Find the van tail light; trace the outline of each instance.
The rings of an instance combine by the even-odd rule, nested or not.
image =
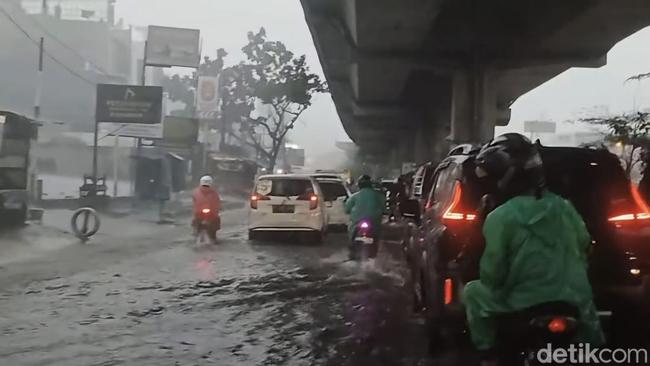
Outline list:
[[[314,210],[318,208],[318,205],[319,201],[318,196],[314,195],[312,195],[309,197],[310,205],[310,210]]]
[[[647,203],[644,200],[639,192],[638,187],[632,183],[631,191],[636,207],[632,209],[626,213],[622,213],[609,217],[608,221],[618,225],[625,223],[638,222],[650,222],[650,210]]]
[[[453,280],[449,278],[446,278],[444,284],[444,303],[445,305],[449,305],[452,303],[453,299]]]
[[[460,208],[460,204],[462,197],[462,188],[461,183],[457,181],[454,186],[454,189],[452,201],[449,206],[444,212],[442,216],[442,220],[461,221],[475,221],[477,217],[474,213],[463,212]]]
[[[270,198],[266,196],[257,194],[253,194],[250,198],[250,207],[253,209],[257,209],[258,207],[258,202],[261,201],[265,201],[270,200]]]
[[[312,193],[298,197],[298,200],[303,201],[309,201],[309,206],[310,210],[314,210],[319,207],[318,206],[319,202],[319,197],[315,194]]]

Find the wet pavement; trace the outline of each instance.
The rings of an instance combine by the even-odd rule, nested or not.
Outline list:
[[[275,243],[248,242],[245,234],[246,210],[233,210],[225,214],[218,246],[196,247],[187,225],[159,225],[145,221],[136,223],[125,218],[109,225],[117,225],[85,245],[75,242],[62,231],[51,227],[27,228],[25,232],[43,230],[48,238],[36,240],[40,246],[52,241],[52,248],[29,247],[35,251],[30,257],[11,252],[0,268],[0,356],[3,365],[103,365],[451,365],[465,362],[428,359],[422,320],[411,313],[405,283],[406,273],[398,245],[386,244],[377,260],[361,264],[347,261],[345,234],[331,234],[323,245],[301,244],[287,237]],[[7,241],[7,233],[0,235],[0,243]],[[56,244],[57,240],[68,241],[66,245]]]

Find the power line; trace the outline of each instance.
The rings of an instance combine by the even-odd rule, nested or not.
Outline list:
[[[88,79],[71,68],[51,54],[44,49],[44,54],[53,61],[62,67],[72,75],[89,84],[94,86],[98,84],[97,83]],[[40,47],[40,41],[34,39],[7,11],[4,7],[0,6],[0,12],[17,28],[32,42],[35,46]]]
[[[86,62],[105,75],[109,74],[100,66],[96,64],[89,59],[84,56],[78,51],[70,46],[60,39],[49,30],[41,23],[37,21],[34,17],[28,15],[27,19],[28,18],[32,24],[33,24],[49,37],[58,43],[66,49],[71,52],[85,62]]]

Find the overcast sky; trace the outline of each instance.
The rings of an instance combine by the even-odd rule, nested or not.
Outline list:
[[[229,51],[231,63],[242,58],[240,50],[246,41],[246,32],[264,26],[270,38],[282,41],[297,54],[306,54],[313,70],[322,75],[317,55],[298,0],[119,0],[117,11],[127,24],[142,25],[150,24],[201,29],[204,55],[214,56],[216,49],[222,47]],[[598,105],[607,105],[612,113],[631,110],[635,104],[640,107],[650,107],[650,80],[640,84],[635,82],[623,83],[630,75],[650,71],[650,28],[636,34],[617,45],[609,55],[609,65],[599,69],[573,69],[548,82],[519,99],[514,105],[510,130],[520,130],[524,120],[549,119],[560,121],[580,117],[584,112]],[[293,134],[294,141],[306,147],[309,154],[320,154],[333,150],[335,141],[347,139],[339,120],[330,97],[324,94],[316,99],[313,107],[305,113],[302,123]]]

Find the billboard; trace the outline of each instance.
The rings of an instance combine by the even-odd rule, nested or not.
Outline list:
[[[96,122],[111,122],[125,124],[137,123],[140,124],[160,124],[162,116],[163,92],[162,87],[106,84],[98,84],[97,88],[96,111]]]
[[[286,148],[286,159],[287,163],[291,166],[296,166],[303,167],[305,164],[305,149],[295,148]]]
[[[161,139],[163,136],[163,128],[162,124],[126,124],[113,123],[109,124],[103,124],[102,128],[105,133],[112,136],[116,136],[151,139]]]
[[[201,119],[212,119],[216,118],[219,108],[219,77],[200,76],[198,80],[197,107],[197,117]]]
[[[556,133],[556,122],[538,121],[524,121],[524,131],[527,133]]]
[[[146,49],[146,65],[153,66],[167,67],[176,66],[198,68],[200,61],[200,31],[193,29],[176,28],[157,26],[149,26],[148,31],[148,37]]]
[[[169,116],[165,118],[163,125],[163,136],[162,141],[157,141],[156,146],[179,147],[189,147],[195,145],[198,138],[199,124],[197,119],[190,118],[176,117]]]

